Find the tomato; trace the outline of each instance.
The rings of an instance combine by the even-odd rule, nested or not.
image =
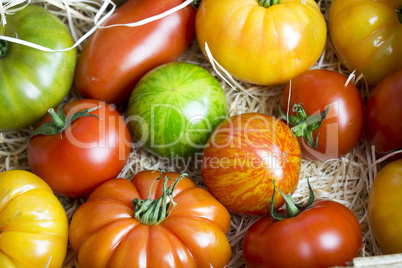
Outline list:
[[[402,253],[402,228],[401,224],[402,220],[402,216],[400,212],[402,208],[402,159],[399,159],[388,164],[382,169],[380,171],[375,178],[369,193],[368,210],[369,221],[376,239],[383,250],[386,254],[397,253]]]
[[[195,34],[194,24],[195,16],[194,7],[188,6],[183,9],[156,21],[136,27],[117,27],[98,29],[91,37],[80,54],[77,67],[74,83],[77,90],[82,96],[114,103],[127,102],[132,90],[137,82],[145,73],[162,64],[176,60],[185,50],[194,38]],[[129,0],[117,9],[105,22],[103,26],[118,24],[124,24],[136,22],[164,12],[182,3],[182,0]]]
[[[248,268],[259,267],[304,267],[315,268],[321,267],[325,268],[330,267],[347,266],[347,262],[352,261],[354,257],[358,256],[362,247],[362,232],[358,221],[353,213],[345,206],[335,201],[329,200],[316,200],[312,199],[306,207],[300,210],[296,209],[295,213],[290,213],[290,215],[271,213],[271,215],[258,220],[248,229],[243,242],[243,255]],[[278,215],[276,220],[272,215]],[[289,209],[285,212],[288,213]]]
[[[273,85],[286,83],[292,78],[311,67],[321,55],[326,42],[326,23],[316,3],[312,0],[307,0],[305,4],[299,0],[282,0],[265,8],[263,2],[268,3],[273,1],[253,0],[202,0],[196,15],[196,37],[203,53],[207,56],[205,45],[207,43],[209,50],[216,61],[235,78],[244,81],[264,85]]]
[[[243,214],[262,215],[268,212],[268,199],[272,194],[273,188],[272,181],[276,180],[286,194],[294,192],[298,184],[301,161],[300,147],[296,138],[285,124],[274,117],[259,113],[245,113],[231,117],[219,124],[212,133],[203,151],[201,162],[201,172],[203,180],[212,193],[225,207],[234,212]],[[283,197],[277,196],[275,200],[276,207],[280,207],[284,202]]]
[[[355,85],[350,81],[345,87],[347,77],[337,72],[328,70],[318,70],[316,69],[307,71],[293,79],[286,85],[280,98],[280,108],[285,113],[281,116],[291,124],[292,116],[296,116],[297,112],[294,108],[302,108],[307,116],[318,116],[318,114],[328,112],[317,129],[304,130],[304,136],[298,137],[301,148],[303,158],[322,161],[341,157],[352,151],[361,139],[364,131],[364,104],[359,91]],[[291,129],[295,132],[295,126]]]
[[[128,106],[128,114],[134,138],[149,151],[161,157],[178,157],[186,159],[195,158],[197,154],[201,152],[211,132],[227,115],[227,102],[225,93],[217,80],[207,71],[201,67],[190,63],[180,62],[174,62],[157,67],[142,77],[132,93]]]
[[[231,255],[231,249],[226,235],[230,227],[231,221],[228,211],[206,190],[196,186],[192,180],[173,172],[151,171],[140,171],[130,180],[120,178],[108,181],[101,185],[89,196],[87,201],[73,215],[69,231],[69,240],[73,249],[78,255],[79,267],[223,267],[229,262]],[[167,211],[158,211],[153,209],[162,207]],[[176,207],[171,208],[171,202],[177,203]],[[159,176],[160,180],[155,181]]]
[[[389,74],[401,68],[402,64],[402,0],[333,0],[329,12],[329,31],[332,42],[337,51],[339,56],[342,61],[350,71],[356,70],[357,75],[362,73],[370,85],[375,85],[382,79]]]
[[[67,118],[78,112],[93,108],[90,115],[78,118],[69,125],[64,125],[60,132],[53,133],[49,135],[42,135],[41,132],[31,138],[28,145],[27,152],[28,163],[32,171],[46,181],[55,192],[68,197],[84,197],[104,181],[115,178],[123,168],[128,159],[131,146],[131,140],[129,130],[123,118],[117,110],[106,103],[97,100],[83,99],[68,103],[59,111],[63,110]],[[37,130],[49,121],[54,115],[49,114],[41,120]]]
[[[402,149],[402,123],[402,69],[401,69],[385,77],[374,89],[368,99],[366,105],[366,127],[365,129],[366,137],[369,143],[374,146],[378,154],[383,155],[391,151]],[[396,154],[395,158],[402,157],[402,154]]]
[[[76,50],[72,49],[65,52],[46,52],[33,48],[4,40],[0,40],[0,68],[1,72],[0,81],[0,131],[24,128],[38,121],[46,114],[48,109],[58,105],[68,93],[72,84],[76,61]],[[29,5],[13,14],[7,14],[7,24],[0,26],[0,36],[13,37],[52,49],[62,49],[72,47],[74,42],[68,29],[62,21],[42,7],[33,5]]]
[[[0,267],[8,267],[12,268],[17,267],[61,267],[65,259],[68,241],[68,223],[66,214],[61,204],[54,194],[51,188],[39,177],[27,171],[19,170],[11,170],[0,173]]]

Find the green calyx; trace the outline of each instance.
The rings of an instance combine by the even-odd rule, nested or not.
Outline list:
[[[144,224],[149,225],[156,225],[160,223],[170,215],[174,208],[178,204],[173,201],[173,192],[177,185],[183,178],[188,176],[187,174],[183,174],[174,180],[173,183],[167,186],[167,182],[171,179],[167,176],[164,178],[163,191],[161,195],[158,199],[151,199],[151,190],[154,183],[162,178],[162,171],[160,176],[152,183],[149,196],[147,200],[142,200],[137,198],[132,200],[133,204],[135,213],[134,214],[135,219]],[[168,198],[169,202],[166,202]]]
[[[306,205],[298,204],[294,204],[291,194],[286,195],[275,185],[276,181],[275,180],[273,181],[274,187],[272,198],[273,199],[269,199],[270,207],[270,214],[272,218],[278,221],[285,219],[294,217],[296,216],[309,207],[313,204],[315,199],[313,190],[312,189],[308,179],[307,179],[309,190],[309,197],[308,201]],[[275,208],[274,203],[272,200],[275,200],[275,191],[278,190],[283,197],[286,203],[286,214],[278,212]]]
[[[0,60],[1,60],[7,56],[9,49],[9,43],[5,40],[0,40]]]
[[[301,105],[302,104],[294,104],[291,111],[296,112],[296,116],[288,115],[279,107],[279,111],[283,119],[285,120],[293,126],[291,129],[295,136],[299,137],[303,136],[309,145],[314,149],[318,147],[318,143],[319,133],[317,134],[316,141],[314,141],[313,136],[313,132],[319,129],[323,121],[326,117],[330,108],[330,104],[321,114],[311,116],[307,116],[307,115]]]
[[[400,22],[402,25],[402,6],[400,6],[396,11],[398,15],[399,24]]]
[[[99,117],[89,113],[101,107],[100,106],[93,108],[76,112],[67,118],[66,117],[63,110],[63,104],[58,105],[57,114],[52,107],[48,111],[53,120],[47,122],[43,124],[34,131],[29,137],[30,138],[37,135],[51,135],[60,134],[61,137],[62,132],[76,120],[82,117],[92,116],[100,119]]]
[[[262,7],[267,8],[273,5],[279,4],[280,2],[280,0],[258,0],[258,4]]]

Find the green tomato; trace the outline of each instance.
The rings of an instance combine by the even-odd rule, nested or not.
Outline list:
[[[76,50],[72,49],[65,52],[46,52],[27,46],[0,40],[0,69],[1,73],[0,80],[0,131],[18,129],[29,126],[43,117],[49,108],[57,106],[67,94],[72,84],[76,61]],[[30,5],[12,15],[7,15],[7,24],[0,26],[0,35],[13,37],[52,49],[61,49],[71,47],[74,43],[70,31],[61,20],[42,7]]]
[[[143,76],[131,94],[128,106],[128,118],[135,140],[149,151],[159,157],[188,159],[196,156],[197,152],[201,152],[213,129],[227,117],[227,102],[225,93],[217,80],[207,71],[201,67],[190,63],[180,62],[174,62],[159,66]]]

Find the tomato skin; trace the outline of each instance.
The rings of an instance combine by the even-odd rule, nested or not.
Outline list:
[[[1,72],[0,79],[0,131],[5,131],[27,127],[38,121],[46,114],[48,109],[58,105],[64,98],[70,90],[73,80],[76,63],[76,49],[71,49],[65,52],[45,52],[31,47],[8,42],[8,52],[2,59],[0,56],[0,68]],[[0,25],[0,35],[13,37],[52,49],[61,49],[73,47],[74,41],[69,30],[63,22],[44,8],[36,5],[29,5],[13,14],[7,14],[7,25]],[[4,47],[1,42],[0,48]]]
[[[98,29],[89,40],[83,49],[78,60],[74,84],[78,91],[82,96],[100,100],[111,103],[127,102],[131,92],[138,81],[145,73],[162,64],[176,60],[185,50],[194,38],[195,34],[194,24],[195,16],[194,7],[188,6],[162,19],[137,27],[116,27],[105,29]],[[159,14],[181,4],[182,0],[129,0],[119,8],[105,21],[104,25],[131,23]]]
[[[273,187],[272,181],[276,180],[278,186],[287,194],[295,192],[298,182],[301,163],[301,156],[300,149],[297,139],[286,125],[274,117],[258,113],[244,113],[230,118],[222,122],[212,133],[203,151],[201,166],[201,174],[206,185],[212,193],[225,207],[234,212],[243,214],[262,215],[267,213],[269,209],[268,198],[272,197]],[[284,199],[278,194],[275,198],[275,206],[279,207],[284,203]]]
[[[97,186],[103,182],[116,177],[127,162],[131,146],[131,139],[128,127],[119,112],[106,103],[97,100],[83,99],[68,103],[63,107],[66,117],[75,112],[100,106],[100,108],[90,113],[101,118],[91,117],[85,117],[77,119],[62,133],[48,136],[42,135],[33,136],[30,140],[28,145],[27,154],[29,165],[32,171],[46,181],[55,192],[68,197],[82,197],[87,195]],[[52,118],[48,115],[41,120],[38,127]]]
[[[277,221],[268,216],[258,220],[250,227],[245,236],[243,244],[243,253],[247,266],[251,268],[256,267],[309,267],[313,268],[318,267],[325,267],[344,266],[355,257],[359,255],[362,245],[362,232],[358,221],[353,213],[345,206],[337,202],[329,200],[316,200],[311,207],[303,211],[295,217]]]
[[[70,243],[73,249],[78,255],[78,262],[81,267],[209,267],[223,267],[229,262],[231,255],[231,249],[226,236],[230,227],[231,220],[228,211],[206,190],[196,186],[191,179],[185,178],[178,183],[174,191],[174,201],[178,203],[170,215],[159,224],[150,226],[139,222],[134,217],[132,199],[137,198],[144,199],[148,198],[151,185],[156,178],[160,175],[159,171],[148,170],[139,172],[130,180],[120,178],[108,181],[101,185],[91,194],[86,202],[74,214],[70,225],[69,234]],[[163,180],[159,180],[153,185],[151,198],[159,197],[162,192]],[[162,177],[169,176],[171,180],[168,185],[180,175],[173,172],[165,172]]]
[[[196,36],[201,49],[206,57],[205,43],[207,43],[212,55],[217,62],[235,78],[247,82],[264,85],[276,85],[286,83],[290,79],[311,67],[320,56],[325,45],[326,35],[326,26],[325,21],[315,1],[309,0],[304,4],[298,0],[283,0],[279,3],[266,8],[260,6],[256,0],[203,0],[198,8],[196,18]]]
[[[332,42],[338,53],[338,55],[342,61],[350,71],[356,70],[357,75],[362,73],[370,85],[375,85],[386,76],[402,67],[402,26],[402,22],[398,17],[397,9],[402,6],[402,0],[333,0],[329,12],[329,31]]]
[[[369,221],[376,239],[383,250],[386,254],[398,253],[402,253],[402,227],[400,223],[402,222],[402,216],[400,212],[402,208],[402,159],[398,159],[386,165],[376,176],[369,192],[368,211]]]
[[[62,267],[67,252],[68,236],[68,223],[67,216],[62,205],[53,193],[52,189],[40,178],[30,172],[21,170],[10,170],[0,173],[0,267],[48,267],[55,268]],[[52,258],[48,266],[46,266],[50,256]]]
[[[303,137],[298,138],[301,148],[303,158],[312,160],[325,161],[330,159],[339,158],[350,152],[361,140],[364,130],[364,104],[359,91],[353,83],[349,82],[347,87],[344,86],[348,78],[338,72],[327,70],[309,70],[293,79],[285,87],[280,98],[280,107],[285,113],[289,112],[289,115],[295,115],[291,108],[295,104],[301,104],[307,115],[319,114],[325,110],[329,104],[331,106],[326,117],[323,121],[319,129],[313,132],[313,138],[315,142],[319,132],[318,146],[315,150],[309,145]]]
[[[368,99],[366,105],[366,117],[365,132],[367,139],[370,144],[375,146],[376,151],[379,155],[383,155],[390,151],[400,149],[402,148],[402,124],[399,123],[402,122],[402,69],[401,69],[385,77],[374,89]],[[402,154],[395,154],[394,159],[402,157]]]

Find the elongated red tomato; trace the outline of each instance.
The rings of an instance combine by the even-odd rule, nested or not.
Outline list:
[[[194,38],[195,34],[195,10],[191,5],[159,20],[143,25],[135,27],[127,27],[123,26],[99,29],[95,32],[83,49],[78,60],[74,84],[79,93],[83,96],[108,102],[117,103],[128,101],[130,94],[138,80],[148,71],[162,64],[176,60],[185,50]],[[118,24],[133,23],[162,13],[181,4],[183,0],[129,0],[115,11],[105,22],[103,26]]]
[[[171,172],[161,174],[157,171],[141,171],[130,180],[120,178],[108,181],[101,185],[91,194],[86,202],[74,214],[70,225],[69,234],[70,243],[73,249],[78,255],[79,267],[114,268],[128,267],[132,268],[155,267],[224,267],[229,262],[231,255],[231,249],[226,235],[229,229],[231,221],[228,211],[206,190],[196,186],[192,180],[187,177],[183,177],[179,180],[179,174]],[[173,208],[167,208],[162,201],[173,200],[177,205]],[[165,188],[170,188],[171,193],[164,192]],[[166,181],[162,180],[167,176],[172,180]],[[155,181],[160,175],[162,179]],[[160,213],[154,209],[159,208]],[[166,216],[166,210],[170,213]],[[166,208],[165,213],[161,210]]]
[[[274,117],[259,113],[246,113],[231,117],[221,123],[212,133],[203,151],[201,169],[203,180],[215,197],[230,210],[237,213],[260,215],[268,213],[269,201],[273,191],[272,181],[276,180],[286,194],[293,193],[298,185],[301,162],[300,146],[296,138],[288,127],[282,122]],[[278,208],[284,203],[284,199],[278,195],[275,199],[275,204]]]

